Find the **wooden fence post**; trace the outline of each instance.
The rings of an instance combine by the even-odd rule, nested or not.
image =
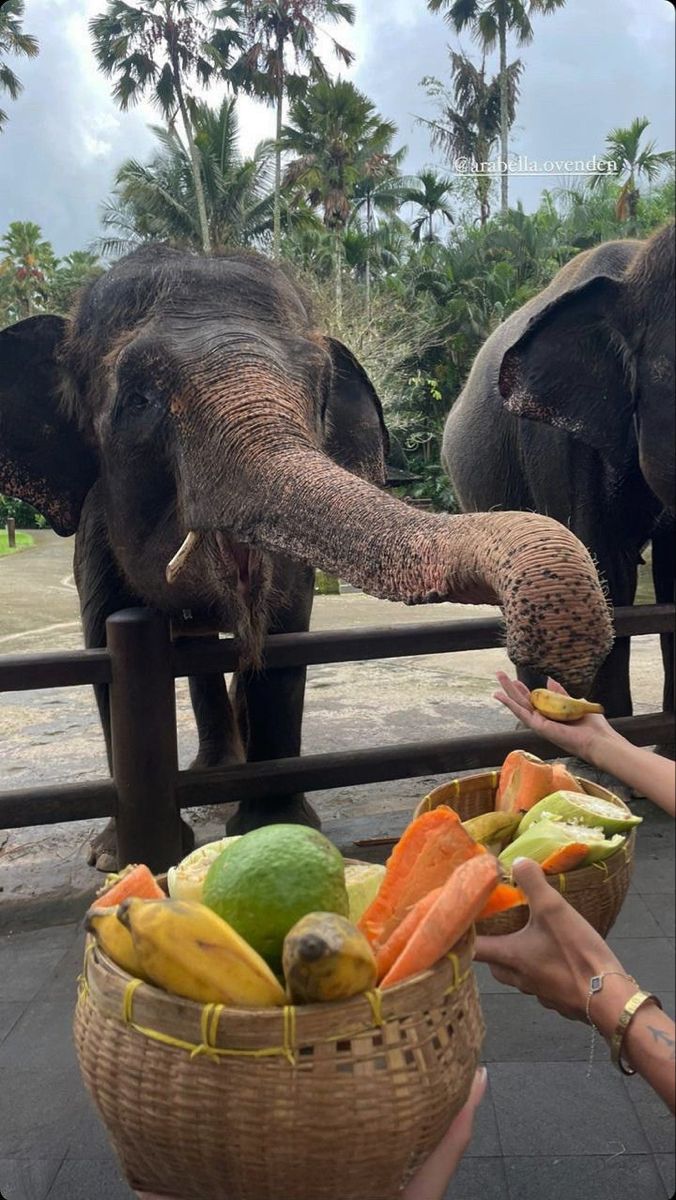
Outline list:
[[[16,523],[14,518],[8,516],[6,523],[8,538],[8,544],[9,548],[16,548]]]
[[[106,622],[108,649],[111,659],[110,707],[113,775],[118,797],[117,824],[118,856],[120,867],[132,862],[144,862],[155,872],[164,871],[182,857],[181,827],[175,789],[178,767],[175,691],[168,622],[160,615],[144,609],[127,609],[113,614]]]

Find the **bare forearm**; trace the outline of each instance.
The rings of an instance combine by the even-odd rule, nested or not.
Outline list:
[[[632,1019],[625,1034],[622,1049],[622,1060],[650,1084],[671,1110],[675,1111],[676,1093],[675,1025],[673,1021],[652,1001],[641,1006]],[[592,1002],[591,1015],[598,1029],[607,1040],[611,1039],[624,1006],[636,989],[636,985],[631,981],[614,976],[605,978],[603,989]]]
[[[654,803],[672,816],[676,815],[676,786],[675,767],[673,762],[643,748],[635,746],[620,736],[604,735],[594,739],[590,746],[589,758],[593,765],[616,776],[626,785],[639,791]]]

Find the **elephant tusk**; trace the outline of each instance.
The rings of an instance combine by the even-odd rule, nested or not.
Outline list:
[[[202,534],[190,530],[179,549],[167,564],[165,572],[166,579],[169,584],[173,583],[185,566],[187,560],[200,543]]]

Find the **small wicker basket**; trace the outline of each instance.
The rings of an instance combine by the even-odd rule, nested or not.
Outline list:
[[[594,928],[605,937],[617,918],[627,893],[632,875],[636,832],[632,829],[622,847],[603,862],[548,877],[549,881]],[[494,810],[500,772],[493,771],[455,779],[434,789],[416,806],[415,817],[444,803],[454,809],[463,821]],[[515,932],[527,923],[529,911],[526,905],[513,908],[477,923],[476,933],[492,935]],[[626,812],[631,812],[619,797],[593,782],[578,778],[579,782],[587,793],[613,803]]]
[[[109,1133],[131,1187],[190,1200],[366,1200],[391,1200],[440,1138],[467,1098],[485,1030],[472,965],[473,932],[433,969],[391,989],[332,1004],[256,1010],[197,1005],[130,978],[88,941],[75,1018],[75,1040],[82,1075]]]

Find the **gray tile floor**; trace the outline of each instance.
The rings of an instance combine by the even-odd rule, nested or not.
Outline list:
[[[540,1007],[535,1000],[500,986],[481,965],[477,967],[487,1028],[482,1058],[488,1066],[490,1085],[478,1117],[473,1142],[447,1194],[448,1200],[664,1200],[674,1195],[674,1122],[664,1106],[639,1079],[624,1079],[610,1066],[600,1045],[592,1075],[588,1079],[589,1030]],[[76,978],[80,967],[82,936],[76,923],[0,936],[0,1194],[3,1200],[129,1200],[132,1194],[121,1177],[102,1128],[80,1081],[70,1033]],[[673,1015],[674,1005],[674,824],[647,806],[639,806],[646,819],[639,836],[636,869],[632,889],[610,939],[620,958],[645,987],[658,991]],[[364,1200],[392,1200],[371,1195],[365,1184]]]

